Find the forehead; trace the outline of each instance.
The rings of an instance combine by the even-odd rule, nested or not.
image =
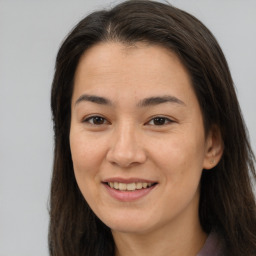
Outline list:
[[[89,75],[97,75],[98,71],[100,75],[103,71],[107,72],[122,71],[125,73],[137,71],[135,75],[144,74],[146,73],[151,74],[153,70],[155,72],[159,71],[163,71],[164,66],[168,72],[171,67],[177,71],[183,69],[183,75],[187,76],[185,69],[181,63],[179,59],[175,53],[161,46],[157,45],[142,43],[138,43],[130,45],[120,43],[116,42],[101,42],[88,49],[82,56],[77,67],[76,76],[78,72],[85,72]],[[128,67],[133,69],[128,70]]]
[[[106,95],[117,99],[123,96],[133,95],[134,98],[149,97],[158,94],[163,95],[167,93],[176,94],[183,98],[192,93],[193,91],[188,73],[175,53],[161,46],[141,43],[137,43],[131,46],[128,46],[121,43],[113,42],[104,42],[96,45],[86,51],[82,56],[80,60],[75,74],[74,87],[74,97],[78,97],[83,93],[90,93]]]

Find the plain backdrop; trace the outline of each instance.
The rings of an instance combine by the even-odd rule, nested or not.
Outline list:
[[[50,91],[54,68],[55,57],[59,46],[65,36],[76,23],[87,14],[95,10],[112,6],[119,1],[95,0],[43,0],[0,0],[0,256],[41,256],[48,255],[47,235],[49,218],[47,209],[53,157],[53,137],[50,106]],[[220,44],[227,58],[236,87],[238,96],[251,139],[252,146],[256,151],[256,98],[256,0],[170,0],[169,2],[189,12],[199,18],[213,32]]]

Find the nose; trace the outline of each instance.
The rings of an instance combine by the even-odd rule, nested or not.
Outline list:
[[[136,128],[129,125],[122,125],[122,126],[114,130],[112,135],[110,145],[106,158],[111,164],[116,165],[123,168],[127,168],[132,166],[141,164],[145,162],[147,157],[145,151],[141,142],[141,137],[137,131],[136,133]]]

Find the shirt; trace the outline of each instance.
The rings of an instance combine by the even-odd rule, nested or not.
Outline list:
[[[216,233],[212,232],[213,233],[210,233],[203,247],[197,255],[198,256],[225,256],[224,253],[224,249],[223,242]]]

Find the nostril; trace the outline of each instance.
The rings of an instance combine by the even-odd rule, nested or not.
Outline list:
[[[128,168],[141,164],[145,162],[147,158],[145,152],[144,154],[143,150],[137,149],[139,150],[134,150],[133,152],[129,152],[129,150],[125,151],[114,149],[115,150],[110,150],[107,154],[106,158],[108,162],[109,162],[113,165],[118,166],[124,168]]]

